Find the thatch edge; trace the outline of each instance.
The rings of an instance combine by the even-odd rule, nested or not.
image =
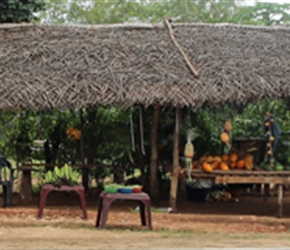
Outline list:
[[[166,28],[165,23],[147,23],[141,22],[143,23],[126,23],[104,24],[64,24],[42,23],[21,23],[17,24],[13,23],[8,23],[0,24],[0,29],[7,29],[12,28],[27,27],[42,26],[67,28],[96,29],[114,29],[118,28],[127,29],[149,29],[162,28]],[[290,31],[290,25],[269,26],[247,25],[242,24],[220,23],[171,23],[172,27],[189,27],[196,28],[200,27],[225,28],[233,28],[251,30],[261,30],[268,31],[266,30],[273,31],[271,30]]]

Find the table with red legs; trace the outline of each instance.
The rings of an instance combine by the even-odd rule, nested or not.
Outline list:
[[[136,193],[111,193],[101,192],[100,197],[97,216],[96,221],[96,226],[97,228],[104,229],[106,224],[110,207],[113,202],[117,200],[125,200],[138,201],[140,205],[140,215],[141,223],[144,227],[145,226],[147,225],[149,230],[152,230],[151,207],[151,200],[148,194],[144,192]],[[145,212],[146,209],[146,214]]]
[[[81,208],[83,212],[83,219],[86,220],[88,219],[86,205],[85,190],[83,186],[81,185],[76,185],[72,186],[64,185],[59,186],[48,184],[44,184],[41,189],[39,206],[37,216],[38,219],[41,219],[43,214],[43,210],[46,202],[47,197],[50,192],[55,191],[64,192],[64,191],[68,192],[72,191],[76,192],[79,196],[80,198]]]

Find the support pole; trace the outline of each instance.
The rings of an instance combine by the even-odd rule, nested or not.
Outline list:
[[[270,188],[270,184],[266,183],[268,184],[265,184],[264,188],[263,201],[263,213],[266,214],[267,214],[268,204],[268,199]]]
[[[82,135],[80,139],[80,152],[81,160],[82,164],[86,164],[85,160],[84,147],[84,124],[83,111],[84,110],[80,109],[80,114],[79,112],[80,118],[80,128]],[[84,187],[86,193],[88,192],[89,188],[89,169],[85,167],[83,167],[81,168],[82,174],[82,183]]]
[[[181,111],[180,107],[176,107],[176,116],[174,134],[173,139],[174,137],[173,154],[173,159],[172,174],[170,192],[170,207],[174,210],[172,211],[176,211],[177,195],[178,186],[179,168],[179,137],[180,133],[181,115]]]
[[[282,184],[278,184],[278,202],[277,200],[278,204],[278,213],[277,217],[280,218],[283,216],[283,186]]]
[[[158,124],[160,113],[160,107],[161,106],[157,105],[154,110],[153,118],[151,128],[151,153],[150,172],[150,192],[151,198],[154,203],[158,203],[158,185],[159,187],[157,175],[158,163],[158,151],[157,140],[158,136],[157,134]]]

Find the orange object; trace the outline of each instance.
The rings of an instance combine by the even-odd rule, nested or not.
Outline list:
[[[211,166],[212,165],[206,162],[205,161],[202,165],[202,169],[206,172],[211,173],[213,171],[213,167]]]
[[[230,164],[229,164],[231,169],[234,169],[236,166],[237,162],[230,162]]]
[[[224,162],[228,162],[229,158],[229,155],[225,154],[221,156],[222,161]]]
[[[228,165],[226,163],[222,162],[220,164],[220,169],[226,171],[230,170],[229,169]]]
[[[230,141],[230,137],[228,133],[224,132],[223,131],[220,135],[220,138],[223,143],[228,143]]]
[[[213,168],[213,169],[217,169],[219,165],[219,163],[215,161],[213,162],[211,163],[213,164],[211,164]]]
[[[245,166],[245,161],[243,160],[239,160],[236,165],[238,167],[236,168],[243,169]]]
[[[232,125],[231,120],[229,120],[224,123],[224,128],[227,132],[231,132],[232,130]]]
[[[230,156],[230,161],[232,162],[236,162],[238,159],[238,154],[236,153],[231,153]]]

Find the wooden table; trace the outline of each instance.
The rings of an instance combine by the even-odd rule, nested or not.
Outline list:
[[[264,201],[264,211],[266,214],[267,208],[267,204],[269,193],[270,188],[270,184],[275,184],[278,188],[277,202],[278,208],[277,216],[282,218],[283,212],[283,185],[290,185],[290,171],[263,171],[231,170],[229,171],[215,170],[211,173],[207,173],[203,170],[193,169],[190,176],[194,179],[211,179],[216,184],[265,184]]]
[[[144,192],[136,193],[111,193],[101,192],[100,197],[97,216],[96,221],[96,227],[101,228],[99,229],[104,229],[107,221],[108,215],[109,210],[112,203],[117,200],[129,200],[138,201],[140,205],[140,215],[141,223],[144,227],[147,224],[149,230],[152,230],[151,207],[151,200],[148,194]],[[146,210],[146,214],[145,215],[145,208]],[[146,215],[147,214],[147,221],[146,219]]]

